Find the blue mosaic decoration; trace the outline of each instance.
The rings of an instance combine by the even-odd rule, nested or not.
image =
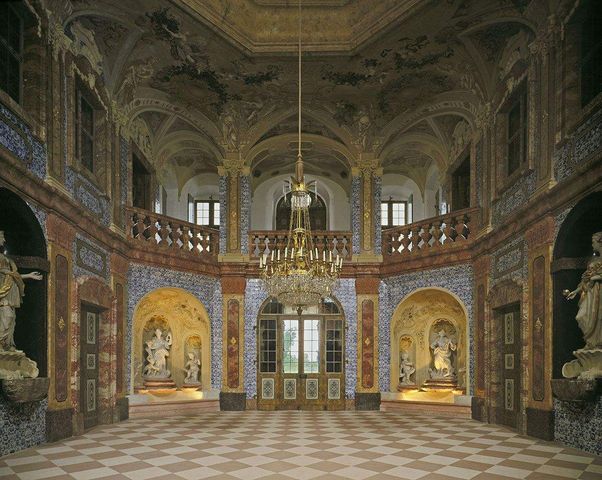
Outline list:
[[[110,204],[107,198],[98,188],[82,175],[77,172],[72,168],[68,166],[66,169],[66,187],[71,193],[74,199],[77,201],[94,215],[94,217],[98,218],[103,225],[108,227],[111,221],[110,208]]]
[[[515,181],[500,197],[492,206],[492,224],[495,226],[500,225],[508,215],[527,203],[535,188],[537,177],[536,171],[531,171]]]
[[[248,245],[249,237],[251,202],[251,191],[250,176],[246,175],[241,175],[240,177],[240,237],[241,253],[246,255],[249,251]]]
[[[0,144],[12,153],[24,163],[27,169],[39,178],[45,179],[47,170],[47,157],[46,146],[39,141],[33,134],[30,128],[6,107],[0,103]]]
[[[492,255],[493,259],[490,277],[491,284],[499,282],[506,279],[513,279],[523,281],[528,278],[527,247],[526,243],[522,237],[518,237],[498,248]]]
[[[342,307],[345,320],[345,357],[346,361],[345,370],[345,398],[350,399],[355,398],[355,394],[357,379],[357,302],[354,279],[341,279],[335,287],[332,295],[339,301]]]
[[[590,404],[584,408],[578,408],[566,402],[562,402],[556,399],[554,401],[554,439],[564,444],[593,454],[602,455],[602,398],[601,396],[595,404]]]
[[[32,211],[36,217],[39,223],[45,238],[47,238],[46,224],[47,212],[34,204],[27,202],[27,204]]]
[[[374,220],[373,218],[375,235],[374,242],[374,253],[378,255],[382,253],[382,239],[381,216],[381,211],[380,204],[381,206],[382,183],[382,177],[379,175],[374,175],[373,184],[373,206]]]
[[[351,212],[352,234],[352,253],[357,256],[360,252],[361,242],[361,229],[362,225],[361,218],[361,176],[352,176],[351,189]]]
[[[122,137],[120,137],[119,147],[120,149],[119,165],[120,179],[120,200],[122,208],[122,224],[125,228],[126,223],[125,212],[123,209],[127,203],[128,192],[129,188],[128,175],[128,166],[130,155],[130,147],[129,142]]]
[[[226,254],[227,242],[227,211],[228,207],[227,194],[227,177],[223,175],[220,175],[219,180],[219,188],[220,210],[220,219],[219,242],[219,254]]]
[[[585,164],[590,160],[596,157],[596,153],[599,155],[602,148],[602,110],[598,109],[592,116],[575,131],[561,147],[557,149],[554,155],[554,173],[557,181],[561,182],[571,177],[578,171],[578,167]]]
[[[109,253],[103,248],[92,242],[85,237],[77,233],[73,245],[73,254],[74,258],[73,269],[73,277],[93,276],[105,281],[107,281],[110,274]]]
[[[37,445],[44,443],[46,440],[46,423],[47,399],[41,401],[18,404],[9,402],[0,394],[0,456],[5,455]]]
[[[210,318],[211,328],[211,387],[217,389],[221,388],[222,360],[222,302],[221,285],[218,279],[202,275],[139,264],[131,263],[128,272],[128,282],[127,286],[128,298],[127,308],[128,308],[125,344],[126,348],[126,370],[131,364],[132,334],[134,310],[141,299],[146,295],[156,289],[167,287],[179,288],[192,294],[204,305]],[[129,392],[131,388],[131,377],[126,376],[126,387]]]
[[[440,288],[450,291],[460,299],[467,311],[467,320],[469,355],[469,378],[470,390],[468,394],[473,395],[475,366],[474,351],[474,324],[472,308],[473,304],[473,275],[472,264],[461,265],[411,273],[385,279],[379,289],[379,384],[381,391],[390,391],[390,327],[393,314],[399,303],[415,290],[423,288]]]
[[[482,206],[482,200],[483,202],[482,193],[482,185],[484,177],[483,174],[483,150],[482,141],[479,141],[476,145],[475,163],[476,191],[476,202],[477,206]]]

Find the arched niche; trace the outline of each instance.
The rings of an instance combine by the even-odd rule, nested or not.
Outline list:
[[[20,273],[28,273],[34,271],[40,271],[43,275],[42,281],[25,280],[25,296],[20,307],[16,309],[16,322],[14,338],[17,347],[25,352],[28,357],[37,362],[40,377],[47,376],[47,287],[49,268],[49,263],[47,259],[47,248],[44,233],[36,216],[24,200],[15,193],[5,188],[0,188],[0,230],[5,232],[5,254],[14,261]]]
[[[431,335],[434,329],[443,322],[453,326],[456,333],[457,349],[452,358],[456,372],[459,388],[467,388],[469,356],[467,325],[467,313],[464,305],[454,294],[444,289],[436,288],[426,288],[416,290],[403,299],[395,309],[391,323],[390,347],[391,355],[390,391],[394,392],[398,390],[399,382],[400,358],[404,339],[409,339],[414,343],[409,347],[410,359],[416,369],[414,376],[416,388],[420,387],[430,377],[429,370],[432,366],[432,357],[430,349]]]
[[[602,203],[602,190],[590,194],[577,203],[571,210],[561,225],[554,246],[552,267],[553,293],[553,378],[562,378],[562,367],[565,363],[574,359],[572,352],[584,346],[583,334],[579,327],[575,318],[578,310],[578,297],[568,302],[561,292],[565,289],[574,290],[579,283],[593,253],[592,244],[592,235],[597,232],[602,231],[602,216],[600,210]]]
[[[210,320],[205,307],[197,298],[185,290],[170,287],[157,289],[150,292],[141,299],[135,308],[133,316],[132,359],[132,383],[135,389],[143,388],[144,380],[142,374],[144,366],[144,341],[150,339],[149,326],[149,321],[160,324],[171,332],[173,341],[168,359],[168,368],[171,372],[172,377],[179,388],[184,384],[185,373],[184,368],[188,352],[195,348],[200,349],[200,378],[203,388],[208,389],[211,384]]]

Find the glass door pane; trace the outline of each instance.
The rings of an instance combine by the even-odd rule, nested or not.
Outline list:
[[[299,324],[298,320],[283,320],[283,372],[295,374],[299,372]]]
[[[319,320],[315,320],[304,320],[304,373],[319,373]]]

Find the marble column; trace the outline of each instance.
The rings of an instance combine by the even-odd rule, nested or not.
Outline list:
[[[356,410],[380,410],[380,394],[378,376],[378,348],[379,289],[380,281],[378,277],[361,277],[355,280],[358,311],[357,321],[358,325],[357,340],[357,368],[358,376],[355,396]]]
[[[371,153],[362,153],[357,163],[352,169],[352,218],[353,240],[353,261],[365,263],[376,262],[382,262],[381,248],[380,203],[383,171],[377,158]]]
[[[220,236],[220,261],[229,262],[245,262],[249,260],[248,249],[248,238],[250,203],[250,169],[244,163],[239,151],[234,152],[227,152],[222,163],[217,169],[220,176],[220,210],[221,216],[220,221],[221,225]]]
[[[238,276],[228,276],[221,279],[224,318],[223,323],[223,334],[222,389],[220,393],[220,410],[244,410],[246,406],[246,395],[244,388],[244,310],[246,278]]]

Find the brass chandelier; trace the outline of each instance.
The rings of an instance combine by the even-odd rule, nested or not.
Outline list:
[[[287,184],[291,198],[291,213],[286,246],[283,251],[279,248],[271,250],[271,255],[263,254],[259,261],[260,274],[269,295],[276,298],[280,303],[300,309],[310,305],[317,305],[324,298],[330,295],[342,269],[343,259],[337,254],[334,259],[331,251],[326,252],[326,244],[321,252],[315,247],[312,238],[309,211],[312,199],[309,193],[309,184],[305,182],[301,143],[301,3],[299,0],[298,83],[298,151],[295,169],[295,175]]]

